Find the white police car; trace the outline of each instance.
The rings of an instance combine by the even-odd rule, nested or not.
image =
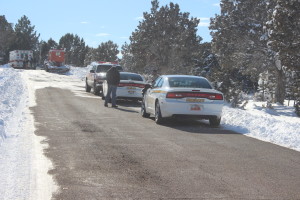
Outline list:
[[[223,94],[219,91],[215,90],[206,78],[197,76],[181,75],[163,75],[156,79],[156,80],[149,89],[145,90],[143,100],[141,107],[141,115],[148,118],[151,114],[155,116],[155,122],[159,124],[163,123],[164,119],[170,117],[179,117],[203,119],[208,119],[211,126],[218,126],[220,125],[222,110],[224,102]]]
[[[142,75],[136,73],[126,72],[120,72],[120,82],[117,89],[116,95],[117,99],[134,100],[139,101],[137,100],[142,100],[142,90],[145,86],[147,83]],[[107,81],[103,81],[103,98],[104,100],[108,90],[108,86]]]

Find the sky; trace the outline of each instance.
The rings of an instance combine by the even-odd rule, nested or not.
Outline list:
[[[49,1],[31,0],[0,0],[0,15],[5,15],[7,22],[16,24],[23,15],[27,16],[42,40],[47,41],[51,38],[58,42],[61,37],[68,33],[76,34],[86,42],[86,44],[92,47],[97,47],[103,42],[110,40],[117,44],[120,48],[125,42],[130,43],[129,38],[142,19],[144,12],[150,12],[151,6],[151,0],[88,0],[84,1],[72,0],[53,0]],[[200,18],[200,22],[197,34],[203,38],[202,42],[210,42],[211,38],[208,27],[209,23],[209,18],[214,16],[220,13],[220,0],[159,0],[160,6],[169,5],[170,1],[179,5],[181,12],[189,12],[191,17]]]

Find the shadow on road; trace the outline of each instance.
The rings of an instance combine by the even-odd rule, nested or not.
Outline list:
[[[136,107],[134,108],[138,107],[141,107],[141,103],[139,101],[133,100],[117,100],[117,104],[124,107]]]
[[[170,118],[172,119],[168,119],[160,126],[164,126],[166,127],[183,131],[191,133],[204,134],[239,134],[239,133],[232,131],[222,129],[222,125],[219,126],[221,127],[211,127],[209,124],[208,120],[200,120],[190,119],[174,118]],[[154,118],[150,118],[153,119],[154,121]]]

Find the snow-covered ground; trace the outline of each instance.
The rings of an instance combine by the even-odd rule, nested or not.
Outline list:
[[[52,167],[50,162],[42,153],[45,147],[40,143],[46,138],[39,137],[34,134],[34,121],[33,117],[30,113],[29,107],[35,106],[35,97],[34,93],[36,89],[49,86],[45,80],[50,78],[55,79],[56,85],[51,85],[51,87],[63,87],[71,90],[79,95],[84,95],[82,88],[84,85],[84,79],[87,69],[81,68],[71,67],[71,71],[67,75],[69,84],[65,84],[66,77],[60,75],[48,73],[38,70],[32,72],[21,70],[16,70],[4,65],[0,67],[0,181],[0,200],[30,199],[34,200],[39,199],[51,199],[51,194],[57,190],[52,177],[46,173]],[[269,109],[264,107],[262,102],[257,102],[249,101],[244,110],[240,109],[234,109],[227,106],[224,107],[221,128],[235,131],[245,135],[292,149],[300,152],[300,118],[295,115],[293,106],[281,105],[274,105],[274,109]],[[39,83],[32,84],[31,79],[40,79]]]

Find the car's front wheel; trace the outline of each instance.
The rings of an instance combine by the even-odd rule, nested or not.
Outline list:
[[[159,102],[156,102],[155,109],[155,122],[158,124],[162,124],[164,120],[162,116]]]
[[[214,127],[218,127],[219,126],[221,121],[221,117],[213,116],[215,117],[211,117],[209,120],[210,126]]]
[[[96,82],[94,82],[93,87],[93,91],[94,95],[99,95],[100,93],[100,89],[96,87]]]
[[[141,113],[142,117],[146,118],[150,117],[150,114],[146,112],[145,104],[144,101],[142,101],[141,106]]]
[[[87,80],[85,86],[85,91],[88,92],[92,91],[91,90],[91,87],[87,84]]]

